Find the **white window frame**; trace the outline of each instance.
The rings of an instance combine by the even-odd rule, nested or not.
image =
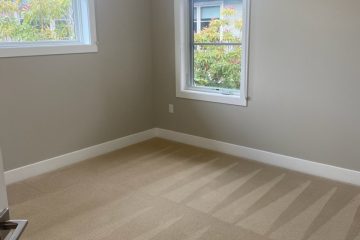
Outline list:
[[[95,9],[95,5],[94,0],[73,0],[73,5],[75,17],[79,21],[75,22],[75,28],[78,35],[77,40],[71,41],[48,41],[26,42],[0,42],[0,57],[11,57],[28,56],[49,55],[64,54],[87,53],[96,52],[98,51],[96,34]]]
[[[240,91],[233,92],[235,93],[228,96],[226,92],[222,93],[217,89],[205,88],[196,88],[189,86],[191,76],[190,61],[190,33],[190,25],[189,20],[190,0],[174,0],[175,36],[175,47],[176,69],[176,97],[212,102],[235,105],[242,106],[247,106],[248,92],[248,66],[249,44],[250,14],[250,0],[243,0],[243,15],[242,58]]]

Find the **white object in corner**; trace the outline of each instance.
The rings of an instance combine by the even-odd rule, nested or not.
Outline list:
[[[333,180],[360,186],[360,172],[352,170],[329,165],[324,164],[301,159],[256,149],[246,147],[228,143],[191,135],[163,129],[156,129],[155,132],[156,136],[166,139],[195,146],[220,152],[251,160],[299,172]]]
[[[73,164],[95,157],[132,145],[140,142],[145,141],[154,137],[154,128],[149,130],[145,131],[124,137],[87,148],[56,157],[33,164],[29,165],[5,172],[5,178],[6,184],[10,184],[14,183],[42,174],[53,171],[66,166]]]
[[[2,159],[1,148],[0,150],[0,212],[4,209],[8,208],[7,194],[6,189],[4,175],[3,163]]]

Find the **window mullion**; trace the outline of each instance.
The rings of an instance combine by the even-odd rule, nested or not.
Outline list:
[[[74,17],[76,29],[77,39],[79,42],[83,42],[84,41],[83,37],[82,22],[83,21],[81,16],[82,10],[82,4],[81,0],[73,0],[74,8],[73,7],[74,13]]]
[[[197,31],[195,32],[199,33],[201,30],[201,8],[199,5],[197,8]]]

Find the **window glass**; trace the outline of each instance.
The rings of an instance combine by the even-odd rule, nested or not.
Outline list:
[[[76,30],[73,1],[71,0],[0,0],[0,42],[29,42],[52,41],[70,41],[75,40],[78,38]]]
[[[213,6],[211,7],[202,7],[201,10],[201,16],[202,20],[203,20],[220,19],[220,6]]]
[[[241,75],[241,51],[242,53],[241,38],[242,21],[240,12],[242,0],[234,0],[231,5],[224,4],[222,11],[220,6],[201,6],[201,27],[200,31],[194,32],[192,46],[192,79],[191,83],[192,87],[199,87],[224,89],[225,92],[237,91],[240,89]],[[203,0],[195,4],[211,4],[212,0]]]
[[[208,87],[238,90],[240,89],[240,75],[241,63],[240,59],[241,51],[241,46],[235,45],[236,46],[214,45],[204,45],[200,46],[198,45],[194,50],[194,83],[193,83],[195,87]]]
[[[220,7],[218,6],[214,6],[216,7],[202,7],[201,10],[201,30],[205,28],[208,28],[210,24],[211,20],[219,19],[220,17]]]
[[[193,8],[193,30],[195,34],[198,30],[198,28],[197,24],[198,26],[197,13],[197,8],[195,8],[197,7]]]
[[[193,15],[194,21],[197,21],[197,7],[194,7],[193,10]]]

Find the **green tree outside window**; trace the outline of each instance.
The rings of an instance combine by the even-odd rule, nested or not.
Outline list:
[[[0,42],[26,42],[41,41],[64,40],[72,40],[76,38],[72,14],[72,0],[28,0],[24,2],[20,0],[0,0]]]
[[[243,24],[242,20],[236,18],[237,13],[235,9],[231,8],[225,8],[222,12],[222,19],[215,19],[210,22],[209,27],[205,28],[198,33],[194,33],[194,42],[199,44],[194,46],[194,82],[196,86],[221,88],[230,89],[240,89],[241,67],[241,56],[242,52],[241,41],[241,35]],[[239,45],[201,45],[201,43],[236,43]]]

